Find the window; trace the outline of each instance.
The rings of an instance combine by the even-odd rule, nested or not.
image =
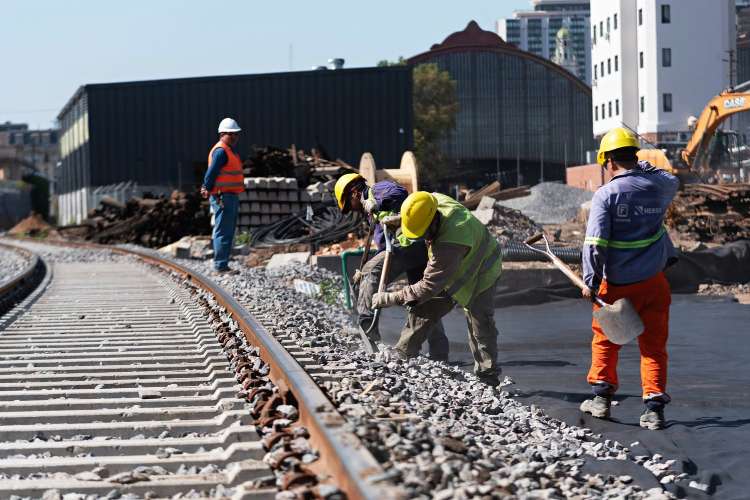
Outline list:
[[[598,117],[599,115],[598,110],[599,112],[598,106],[596,106],[594,107],[595,115],[594,120],[597,121],[598,121]]]
[[[663,96],[663,111],[666,112],[672,112],[672,94],[670,93],[664,93]]]
[[[601,114],[603,120],[605,117],[605,105],[603,102],[601,105]]]
[[[592,40],[592,44],[595,45],[597,40],[596,30],[596,26],[594,24],[593,31]]]
[[[608,117],[611,117],[612,115],[612,104],[611,100],[608,104]]]
[[[613,29],[616,30],[617,30],[618,26],[618,15],[616,12],[613,16]]]
[[[639,26],[643,24],[643,14],[642,9],[638,9],[638,24]]]
[[[666,24],[671,22],[671,12],[670,5],[664,3],[661,7],[661,13],[662,23]]]
[[[600,73],[603,78],[604,75],[604,62],[603,60],[600,64]]]
[[[603,28],[604,24],[603,21],[601,21],[599,26],[600,36],[604,37],[604,32]]]
[[[642,68],[644,67],[644,53],[641,51],[639,54],[639,67]]]
[[[619,69],[619,56],[617,55],[615,55],[614,60],[614,70],[616,73]]]
[[[607,62],[607,73],[610,74],[611,74],[611,59],[608,59]]]
[[[672,54],[671,52],[671,48],[663,48],[662,51],[662,66],[665,67],[671,67],[672,63],[671,58]]]
[[[645,98],[646,97],[642,96],[640,98],[640,110],[642,113],[645,112]]]
[[[610,32],[610,18],[608,17],[606,21],[607,31],[608,35]]]
[[[594,64],[594,79],[595,81],[598,77],[598,65]]]
[[[619,99],[616,99],[615,104],[615,113],[618,117],[620,113],[619,108]]]

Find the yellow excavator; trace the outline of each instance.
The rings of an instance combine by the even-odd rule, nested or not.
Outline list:
[[[743,159],[750,162],[750,156],[743,135],[733,131],[719,131],[718,128],[726,119],[735,114],[750,110],[750,92],[745,91],[750,85],[749,81],[732,88],[728,89],[711,99],[698,118],[694,120],[692,135],[684,148],[671,154],[658,147],[640,150],[638,154],[639,159],[648,161],[657,167],[678,175],[692,173],[705,179],[714,175],[718,169],[729,166],[734,167],[741,165],[743,152],[748,157]]]

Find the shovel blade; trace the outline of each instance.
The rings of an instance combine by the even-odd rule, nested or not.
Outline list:
[[[360,327],[358,329],[362,346],[364,350],[367,354],[371,354],[379,352],[379,348],[378,348],[376,343],[371,339],[369,337],[364,330]]]
[[[630,301],[627,299],[619,299],[612,304],[594,311],[593,316],[599,323],[603,331],[609,340],[615,344],[624,345],[637,337],[643,333],[645,327],[640,317]]]

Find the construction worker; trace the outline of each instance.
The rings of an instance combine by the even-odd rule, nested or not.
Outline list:
[[[380,222],[398,213],[408,193],[404,187],[393,181],[388,180],[375,183],[372,187],[368,186],[365,179],[360,174],[350,173],[340,177],[334,187],[334,194],[342,213],[354,211],[371,218],[376,225],[373,238],[379,252],[367,262],[360,273],[358,269],[352,280],[355,285],[359,285],[357,302],[358,322],[363,331],[369,332],[368,337],[374,341],[380,341],[378,325],[373,323],[375,318],[372,306],[372,297],[377,292],[385,258],[385,235]],[[405,272],[409,283],[417,283],[421,278],[427,262],[427,250],[424,242],[412,243],[402,237],[394,241],[387,282]],[[429,347],[430,357],[435,360],[448,361],[449,344],[441,322],[437,322],[426,337]],[[391,219],[398,225],[398,219]]]
[[[245,191],[242,162],[235,149],[238,142],[241,129],[236,121],[231,118],[224,118],[218,126],[219,140],[211,149],[208,156],[208,168],[205,175],[201,192],[204,198],[208,197],[210,201],[211,211],[213,215],[213,234],[214,268],[217,273],[236,273],[229,268],[228,264],[233,244],[239,206],[238,193]]]
[[[676,261],[676,252],[663,224],[666,211],[677,191],[680,182],[676,177],[637,159],[638,138],[626,128],[614,128],[602,138],[597,161],[614,175],[611,181],[597,190],[592,201],[583,250],[583,266],[584,280],[588,288],[583,290],[583,296],[590,299],[594,292],[608,304],[622,298],[630,299],[646,327],[638,339],[641,357],[641,379],[645,409],[640,418],[640,426],[647,429],[662,429],[664,424],[664,406],[671,400],[666,391],[667,373],[667,353],[666,349],[671,292],[663,270]],[[595,319],[592,323],[592,364],[587,378],[595,398],[582,402],[581,410],[598,418],[609,418],[612,398],[618,387],[617,364],[620,345],[610,342]]]
[[[421,191],[410,194],[401,207],[401,233],[409,239],[423,239],[428,247],[429,260],[420,281],[395,292],[376,293],[372,305],[377,308],[404,304],[410,310],[410,321],[402,331],[396,349],[407,357],[416,356],[426,333],[437,321],[452,310],[456,303],[464,309],[469,330],[469,343],[474,359],[474,373],[487,385],[498,386],[500,369],[497,363],[497,331],[494,320],[494,299],[496,283],[501,273],[502,259],[500,246],[484,225],[471,214],[463,205],[446,195]]]

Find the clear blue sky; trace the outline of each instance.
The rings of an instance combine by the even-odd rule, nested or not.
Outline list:
[[[424,51],[474,19],[485,29],[494,30],[496,20],[519,10],[530,9],[529,0],[348,0],[255,0],[215,2],[192,0],[2,0],[2,76],[0,80],[0,121],[24,122],[35,128],[53,126],[57,113],[80,84],[163,78],[288,71],[291,47],[293,70],[306,70],[333,57],[343,57],[348,67],[373,66],[380,60],[411,56]]]

